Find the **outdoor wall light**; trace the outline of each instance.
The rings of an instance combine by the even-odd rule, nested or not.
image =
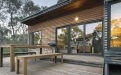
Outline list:
[[[78,21],[80,19],[77,17],[76,16],[75,21]]]

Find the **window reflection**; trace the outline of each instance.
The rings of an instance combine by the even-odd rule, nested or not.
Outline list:
[[[38,32],[34,32],[34,45],[42,45],[41,38],[41,31],[36,31]]]
[[[57,32],[57,46],[59,50],[62,49],[67,49],[67,35],[68,31],[67,33],[67,28],[60,28],[62,29],[58,29]]]
[[[111,28],[110,41],[110,46],[113,47],[121,47],[121,41],[120,43],[121,39],[121,9],[116,9],[120,7],[121,7],[121,2],[119,3],[118,3],[111,5]]]
[[[71,39],[70,37],[71,41],[70,39],[70,44],[71,50],[77,50],[77,53],[79,53],[83,52],[83,42],[84,34],[83,29],[83,25],[79,25],[77,26],[72,26],[70,30],[71,30],[70,33]]]
[[[94,23],[86,24],[86,31],[85,44],[86,48],[85,46],[86,50],[85,48],[86,51],[84,52],[89,53],[101,53],[101,46],[102,32],[102,22],[98,22]]]

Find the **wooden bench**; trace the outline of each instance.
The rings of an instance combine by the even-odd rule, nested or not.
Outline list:
[[[23,74],[23,75],[27,75],[27,60],[32,59],[42,58],[49,57],[55,57],[54,60],[56,64],[57,62],[57,56],[61,56],[61,62],[63,65],[63,54],[61,53],[52,53],[50,54],[44,54],[36,55],[32,55],[18,56],[16,58],[16,74],[20,73],[19,72],[19,60],[22,60],[22,68],[23,72],[22,70]]]
[[[35,54],[36,54],[36,52],[15,52],[14,51],[15,55],[26,54],[32,54],[30,55]],[[10,52],[4,52],[3,55],[10,55]]]

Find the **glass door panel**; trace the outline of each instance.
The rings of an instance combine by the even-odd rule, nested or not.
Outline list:
[[[70,27],[70,48],[71,46],[70,50],[71,48],[71,53],[83,53],[83,47],[84,45],[83,40],[84,36],[83,25],[77,25],[79,26],[74,26]]]
[[[68,42],[67,36],[68,38],[68,32],[67,28],[60,28],[58,29],[57,30],[57,48],[58,52],[65,53],[67,53],[68,46],[67,42]]]
[[[85,36],[86,34],[85,39],[85,53],[94,53],[101,54],[102,50],[101,52],[101,47],[102,43],[101,45],[102,41],[102,22],[98,22],[94,23],[86,24],[86,27]]]

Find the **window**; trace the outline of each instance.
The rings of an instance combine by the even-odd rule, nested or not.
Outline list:
[[[67,49],[67,38],[68,34],[67,36],[68,32],[66,26],[65,28],[61,28],[57,29],[57,46],[58,50],[62,50]]]
[[[57,41],[57,48],[58,52],[67,53],[67,52],[70,53],[79,53],[94,54],[102,54],[102,21],[100,20],[98,20],[94,22],[92,21],[93,22],[82,23],[84,24],[80,24],[76,25],[78,24],[63,27],[59,27],[57,28],[57,32],[56,36],[57,40],[56,43]]]
[[[86,48],[85,46],[86,50],[85,48],[86,51],[84,52],[89,53],[101,53],[101,49],[102,45],[101,47],[102,43],[101,45],[102,41],[102,22],[94,22],[96,23],[92,23],[86,24],[86,30],[85,35],[86,33],[85,40],[85,44]]]
[[[113,4],[111,4],[111,12],[110,17],[111,15],[110,24],[110,47],[121,47],[121,11],[120,6],[121,8],[121,2]]]
[[[70,44],[71,50],[78,50],[77,53],[82,53],[83,52],[83,48],[84,44],[83,46],[84,42],[83,44],[84,32],[84,27],[83,26],[85,25],[80,25],[76,26],[71,26],[70,29]]]
[[[41,31],[36,31],[38,32],[34,32],[34,45],[42,45],[42,38],[41,33],[42,35]]]

